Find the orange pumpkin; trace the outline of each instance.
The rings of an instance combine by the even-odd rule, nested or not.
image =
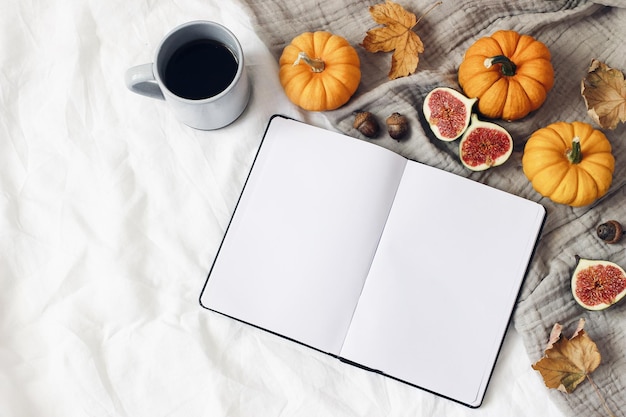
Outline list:
[[[558,203],[574,206],[586,206],[606,194],[611,184],[615,163],[610,142],[603,133],[587,123],[575,121],[571,123],[563,122],[554,123],[533,133],[526,143],[522,160],[523,171],[532,184],[533,188],[542,195]]]
[[[359,86],[361,76],[360,67],[360,61],[356,50],[342,37],[323,31],[304,33],[294,38],[290,44],[285,47],[279,61],[279,78],[287,96],[292,102],[306,110],[315,111],[333,110],[345,104],[351,97]]]
[[[478,98],[478,111],[488,118],[499,118],[507,120],[516,120],[524,117],[541,106],[546,99],[548,91],[552,88],[554,80],[554,72],[550,61],[551,57],[550,52],[544,44],[527,35],[521,35],[515,31],[501,30],[488,37],[481,38],[468,48],[458,71],[458,80],[465,94],[471,98]]]

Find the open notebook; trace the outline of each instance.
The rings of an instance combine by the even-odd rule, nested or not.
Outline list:
[[[272,117],[237,206],[199,299],[204,307],[293,340],[362,367],[421,388],[472,407],[480,406],[546,214],[541,205],[453,174],[409,160],[380,146],[279,116]]]

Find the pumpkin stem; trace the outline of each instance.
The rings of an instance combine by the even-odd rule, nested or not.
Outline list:
[[[576,164],[580,163],[582,159],[582,155],[580,143],[580,138],[577,136],[572,139],[572,147],[566,151],[566,156],[571,164]]]
[[[507,57],[503,55],[498,55],[485,59],[484,64],[485,67],[488,68],[495,64],[501,64],[501,71],[503,75],[508,76],[514,76],[516,72],[516,65]]]
[[[296,60],[292,66],[298,66],[302,60],[311,68],[312,72],[319,73],[323,72],[325,68],[325,65],[323,60],[315,58],[310,58],[306,53],[302,51],[301,53],[300,51]]]

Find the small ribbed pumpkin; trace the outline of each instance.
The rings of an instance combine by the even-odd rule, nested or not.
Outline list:
[[[534,132],[526,143],[522,159],[523,171],[537,192],[555,202],[572,206],[585,206],[605,195],[611,185],[615,162],[612,152],[611,144],[604,134],[587,123],[576,121],[571,123],[557,122]]]
[[[305,110],[318,111],[333,110],[345,104],[358,88],[361,79],[360,62],[357,52],[345,38],[324,31],[302,33],[293,39],[290,44],[285,47],[279,60],[279,78],[287,96],[291,101]]]
[[[547,47],[542,43],[527,35],[521,35],[515,31],[501,30],[488,37],[481,38],[468,48],[458,71],[458,80],[465,94],[471,98],[478,98],[478,111],[486,117],[508,120],[516,120],[524,117],[541,106],[547,98],[548,91],[552,88],[554,80],[554,72],[550,61],[551,55]]]

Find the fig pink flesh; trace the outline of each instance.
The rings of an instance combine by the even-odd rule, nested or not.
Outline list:
[[[507,153],[511,147],[510,139],[506,134],[498,130],[487,128],[479,127],[472,131],[465,141],[462,146],[461,152],[463,160],[470,166],[476,166],[484,164],[492,165],[496,159]]]
[[[617,296],[626,289],[626,278],[618,268],[610,265],[594,265],[580,271],[577,275],[575,292],[577,297],[583,302],[590,306],[595,306],[601,304],[613,304]]]
[[[435,91],[430,97],[428,104],[431,111],[429,123],[436,126],[443,137],[450,138],[457,137],[465,127],[468,111],[465,104],[460,100],[449,93],[444,91]]]

